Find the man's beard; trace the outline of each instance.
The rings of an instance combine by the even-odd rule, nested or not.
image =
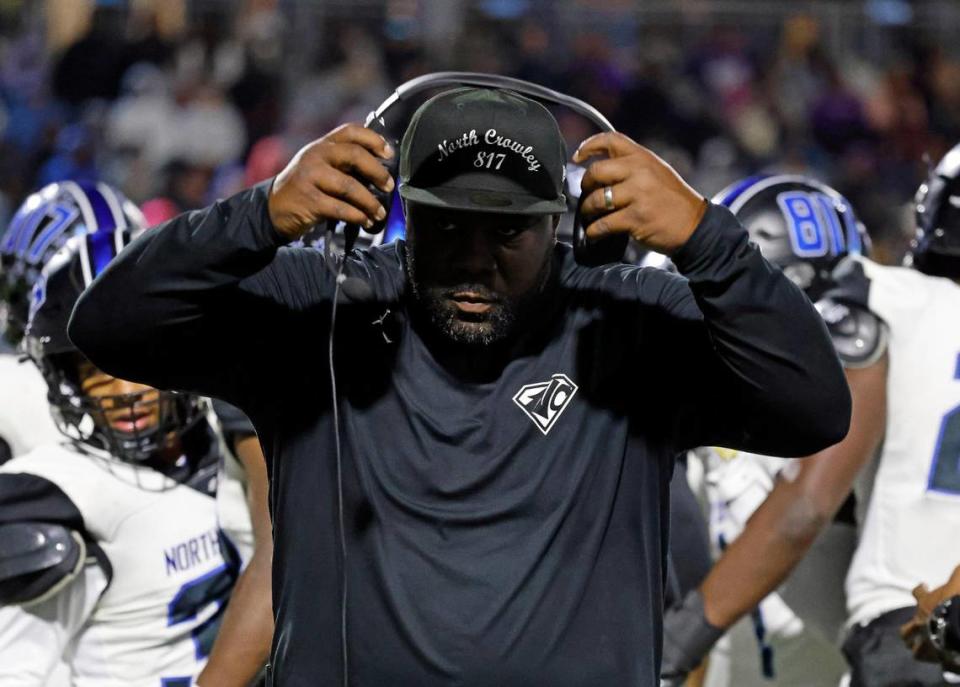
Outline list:
[[[466,283],[452,287],[433,286],[424,288],[411,278],[414,294],[420,306],[427,316],[431,324],[454,343],[472,346],[487,346],[508,338],[513,332],[517,318],[517,309],[516,304],[497,297],[486,288],[478,284]],[[470,313],[461,311],[451,299],[456,292],[471,292],[478,295],[490,304],[489,310],[482,313]]]
[[[407,255],[408,276],[416,303],[426,316],[430,324],[453,343],[466,346],[488,346],[505,341],[514,335],[519,321],[532,311],[550,275],[551,259],[544,260],[537,288],[519,298],[509,299],[497,294],[482,284],[466,282],[453,285],[422,285],[417,278],[415,262],[411,250]],[[453,296],[459,293],[472,293],[491,305],[485,313],[471,313],[460,310],[453,301]]]

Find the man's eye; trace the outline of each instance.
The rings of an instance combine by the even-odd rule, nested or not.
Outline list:
[[[513,238],[517,236],[523,232],[524,228],[514,227],[508,227],[498,227],[496,230],[497,235],[503,238]]]
[[[441,222],[434,225],[435,229],[436,229],[442,232],[450,232],[456,229],[456,225],[452,223],[448,222]]]

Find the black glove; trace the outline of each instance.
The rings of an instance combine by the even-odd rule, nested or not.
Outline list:
[[[663,628],[663,651],[661,669],[661,687],[674,687],[682,685],[688,674],[698,667],[713,646],[725,632],[710,624],[704,613],[703,598],[699,591],[695,589],[686,595],[681,605],[669,609],[665,612]]]
[[[951,672],[960,671],[960,594],[947,599],[936,607],[928,620],[926,629],[929,641],[938,652],[942,666]]]

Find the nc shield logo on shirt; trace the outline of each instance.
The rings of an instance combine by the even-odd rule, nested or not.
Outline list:
[[[548,433],[561,414],[570,403],[578,388],[566,375],[559,373],[553,375],[549,381],[530,384],[523,386],[512,399],[533,422],[544,435]]]

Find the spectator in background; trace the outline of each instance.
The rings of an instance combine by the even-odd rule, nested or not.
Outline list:
[[[952,142],[960,139],[960,64],[954,59],[950,59],[940,46],[929,46],[919,51],[914,66],[914,81],[925,101],[929,114],[931,131],[943,139],[941,149],[930,154],[934,159],[944,153]]]
[[[823,48],[820,39],[820,24],[813,16],[801,14],[792,16],[785,22],[776,59],[768,75],[767,92],[782,127],[791,135],[801,134],[806,128],[811,107],[824,87],[824,75],[821,68],[824,63]]]
[[[178,2],[161,2],[146,3],[132,3],[127,23],[126,38],[124,48],[124,66],[126,70],[132,65],[145,63],[163,67],[169,65],[172,59],[177,37],[182,33],[183,25],[182,6],[178,8]]]
[[[291,96],[289,119],[295,130],[309,132],[307,140],[344,121],[347,112],[352,111],[357,119],[363,119],[365,115],[380,103],[392,89],[387,81],[376,37],[366,30],[355,26],[347,26],[338,31],[338,39],[330,49],[333,54],[328,59],[331,64],[303,80]]]
[[[868,137],[869,132],[862,105],[858,97],[850,90],[836,66],[829,64],[824,67],[826,82],[823,89],[813,104],[810,114],[810,127],[815,140],[830,154],[840,155],[844,153],[854,144]]]
[[[821,177],[853,196],[879,190],[898,203],[907,202],[925,170],[914,163],[922,151],[937,159],[960,133],[960,66],[937,36],[909,26],[896,30],[856,24],[846,10],[823,26],[820,12],[769,14],[709,7],[648,15],[651,20],[637,23],[636,8],[616,3],[603,9],[578,8],[568,12],[538,0],[514,4],[508,20],[489,3],[469,2],[446,12],[440,35],[415,4],[368,5],[362,12],[338,2],[325,4],[322,12],[310,3],[282,3],[277,0],[190,4],[183,0],[151,0],[97,7],[87,23],[90,3],[48,2],[46,17],[36,2],[0,11],[0,108],[7,124],[0,133],[2,205],[15,206],[29,188],[74,162],[56,142],[61,128],[83,122],[93,127],[98,173],[140,201],[165,190],[157,181],[165,164],[176,159],[217,169],[215,195],[234,188],[236,168],[251,152],[251,144],[281,132],[291,151],[344,119],[362,117],[399,82],[434,69],[463,68],[512,74],[585,97],[625,132],[691,173],[708,192],[720,189],[730,179],[763,169],[798,170]],[[106,104],[103,139],[85,115],[92,101]],[[331,40],[303,43],[304,25],[316,17]],[[561,122],[570,139],[581,138],[580,124]],[[862,45],[853,40],[867,30],[874,40]],[[877,60],[876,44],[890,46]]]
[[[176,93],[178,109],[175,115],[176,134],[171,151],[171,156],[188,160],[192,163],[213,166],[238,160],[246,150],[246,134],[243,119],[236,107],[228,101],[223,92],[209,81],[204,83],[181,85]]]
[[[147,169],[159,168],[167,161],[172,142],[177,136],[175,111],[176,105],[171,92],[172,88],[169,74],[155,65],[147,63],[134,64],[124,75],[122,94],[111,106],[107,117],[106,136],[108,145],[115,153],[134,159],[141,158]]]
[[[562,88],[562,82],[557,72],[557,65],[550,52],[551,36],[541,22],[529,19],[523,22],[517,34],[517,45],[518,53],[515,74],[519,78],[537,83],[553,88]]]
[[[97,98],[112,100],[117,97],[124,68],[122,35],[123,15],[120,8],[102,5],[95,8],[88,32],[65,50],[55,64],[52,74],[53,93],[61,100],[73,106],[78,106],[88,100]]]
[[[284,80],[284,50],[288,34],[288,24],[278,9],[276,0],[259,0],[248,4],[238,23],[238,31],[243,53],[243,68],[237,79],[230,85],[227,92],[242,114],[246,126],[248,141],[252,142],[276,132],[281,124],[283,112]]]
[[[277,174],[286,166],[296,150],[283,136],[275,135],[265,137],[256,142],[252,147],[245,166],[243,186],[251,186]]]
[[[38,183],[43,186],[54,182],[68,179],[78,181],[98,181],[99,175],[95,162],[95,143],[93,133],[85,124],[72,124],[62,129],[57,136],[53,155],[44,164],[38,173]]]
[[[201,207],[207,202],[207,192],[213,176],[213,171],[210,167],[193,164],[182,159],[175,159],[167,164],[163,171],[165,181],[164,190],[161,196],[150,200],[144,205],[152,205],[156,208],[165,207],[173,211],[172,215]],[[165,217],[160,221],[164,221],[169,217]]]

